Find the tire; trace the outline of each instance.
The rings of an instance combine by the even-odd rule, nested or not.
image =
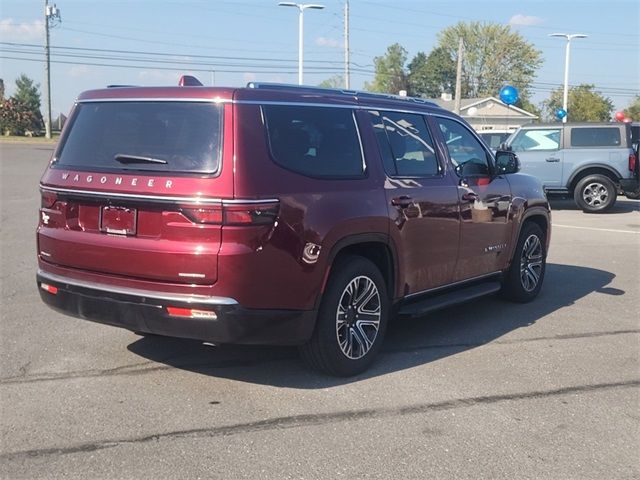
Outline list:
[[[615,186],[611,179],[604,175],[595,174],[586,176],[577,183],[574,192],[574,199],[577,205],[586,213],[602,213],[612,208],[616,201],[617,191]]]
[[[536,224],[532,222],[526,222],[522,228],[511,264],[504,277],[502,292],[504,297],[512,301],[523,303],[532,301],[539,293],[543,282],[546,269],[546,240],[542,229]]]
[[[370,261],[362,257],[350,255],[342,258],[334,267],[321,302],[314,332],[310,340],[300,348],[301,355],[307,364],[314,369],[330,375],[344,377],[356,375],[366,370],[372,363],[379,352],[384,338],[390,310],[390,303],[384,278],[376,266]]]

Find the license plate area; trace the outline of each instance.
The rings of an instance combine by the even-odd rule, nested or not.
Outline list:
[[[102,206],[100,212],[100,231],[110,234],[131,236],[136,235],[137,225],[137,209],[117,206]]]

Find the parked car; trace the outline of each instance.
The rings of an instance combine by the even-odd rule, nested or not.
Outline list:
[[[497,129],[493,130],[481,130],[477,133],[494,152],[498,150],[502,144],[506,142],[508,138],[515,130],[501,130]]]
[[[461,117],[420,99],[294,86],[252,84],[247,88],[219,88],[196,86],[153,88],[109,88],[81,93],[41,182],[42,203],[37,230],[38,287],[45,304],[68,315],[148,333],[224,343],[299,345],[304,358],[315,368],[333,375],[355,375],[368,367],[380,349],[390,317],[422,315],[433,310],[501,291],[508,298],[522,303],[535,299],[542,286],[551,227],[549,206],[539,180],[518,173],[518,160],[513,152],[491,153]]]
[[[630,198],[638,198],[640,194],[638,178],[638,159],[632,145],[630,124],[621,123],[554,123],[552,124],[534,124],[521,127],[507,142],[507,147],[516,153],[521,161],[522,171],[540,179],[549,194],[572,195],[577,205],[584,211],[590,213],[600,213],[608,210],[615,205],[617,194],[623,194]]]
[[[631,132],[632,144],[635,149],[637,149],[640,145],[640,122],[632,122],[631,125]]]

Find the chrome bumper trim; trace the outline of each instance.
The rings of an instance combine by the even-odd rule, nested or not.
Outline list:
[[[170,302],[193,303],[211,305],[236,305],[239,303],[235,299],[226,297],[209,296],[158,292],[140,289],[101,284],[92,282],[83,281],[45,272],[39,268],[37,274],[39,278],[60,284],[65,284],[77,287],[119,294],[144,298],[155,299]]]

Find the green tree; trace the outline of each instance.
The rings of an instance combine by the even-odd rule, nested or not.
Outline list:
[[[625,112],[626,117],[630,118],[635,121],[640,121],[640,95],[635,97],[635,98],[628,107],[624,109],[624,114]]]
[[[39,120],[28,106],[18,101],[11,99],[0,100],[0,134],[5,135],[24,135],[28,132],[34,132],[33,126],[37,124]]]
[[[586,122],[609,121],[611,117],[614,107],[610,98],[604,96],[595,90],[595,86],[591,84],[582,84],[575,87],[570,87],[568,93],[567,116],[569,121],[576,122]],[[563,106],[563,87],[559,87],[551,93],[550,98],[543,102],[543,107],[548,119],[555,119],[555,111]]]
[[[31,125],[26,126],[25,130],[34,131],[40,131],[43,127],[43,122],[42,115],[40,111],[40,94],[38,90],[39,86],[23,73],[16,81],[16,92],[11,98],[15,105],[15,108],[19,109],[24,108],[32,115],[22,115],[22,118],[32,118]]]
[[[432,50],[428,56],[422,52],[418,52],[408,66],[408,90],[410,95],[431,98],[435,98],[440,97],[441,93],[447,90],[453,91],[455,85],[456,73],[456,64],[446,50],[440,46]]]
[[[442,48],[452,60],[457,61],[459,39],[463,38],[464,50],[462,68],[462,96],[469,98],[496,95],[504,84],[508,83],[516,87],[522,96],[527,97],[537,68],[542,64],[541,52],[528,42],[517,32],[513,32],[508,25],[478,22],[461,22],[445,29],[438,34],[438,47]]]
[[[336,89],[344,88],[345,85],[344,76],[340,75],[335,75],[322,81],[318,86],[324,88],[338,88]]]
[[[536,115],[540,118],[542,115],[542,110],[538,106],[534,104],[526,97],[521,96],[518,101],[515,105],[517,107],[525,110]]]
[[[400,44],[396,43],[388,47],[385,55],[374,58],[375,73],[373,83],[365,83],[365,89],[369,91],[396,94],[401,90],[407,90],[407,76],[405,68],[408,53]]]

